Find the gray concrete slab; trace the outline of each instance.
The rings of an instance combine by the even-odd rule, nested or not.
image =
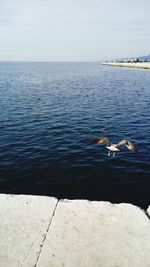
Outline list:
[[[121,204],[115,205],[105,202],[92,202],[81,200],[75,200],[73,201],[59,201],[52,221],[39,258],[36,267],[58,267],[62,266],[69,267],[144,267],[150,267],[150,221],[144,212],[137,207],[129,204]]]
[[[46,237],[51,221],[52,217],[58,201],[54,198],[44,197],[31,196],[17,195],[19,196],[1,194],[0,197],[0,267],[31,267],[35,266],[41,251],[43,243]]]

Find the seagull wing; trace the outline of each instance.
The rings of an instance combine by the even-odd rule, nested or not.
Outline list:
[[[116,147],[119,148],[121,146],[125,145],[128,149],[134,153],[138,152],[137,151],[136,146],[131,142],[127,140],[123,140],[117,144]]]
[[[109,138],[105,137],[99,137],[101,138],[94,139],[92,142],[92,144],[100,144],[104,142],[109,143],[107,144],[111,145],[111,140]]]

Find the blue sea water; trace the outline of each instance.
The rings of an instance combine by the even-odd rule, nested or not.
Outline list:
[[[143,70],[103,66],[99,63],[22,63],[0,62],[0,192],[44,195],[55,196],[59,198],[80,198],[94,200],[106,200],[118,203],[123,202],[133,203],[145,208],[150,204],[150,91],[150,71]],[[110,137],[115,144],[123,139],[129,139],[137,145],[138,153],[133,154],[125,148],[114,158],[107,155],[105,144],[97,145],[91,145],[90,140],[104,135]]]

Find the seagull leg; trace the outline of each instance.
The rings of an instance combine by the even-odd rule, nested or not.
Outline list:
[[[115,151],[113,154],[113,157],[115,157]]]
[[[108,156],[110,156],[110,150],[108,153]]]

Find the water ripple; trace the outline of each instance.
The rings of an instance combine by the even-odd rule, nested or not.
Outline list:
[[[150,110],[149,106],[150,94],[149,89],[150,77],[147,71],[134,70],[126,69],[107,68],[98,63],[0,63],[0,70],[0,146],[0,178],[1,192],[7,192],[54,195],[58,197],[83,198],[102,200],[109,200],[115,202],[131,202],[145,207],[149,201],[149,190],[150,182],[148,178],[150,173],[149,164],[149,154],[150,148],[149,141],[150,127],[149,118]],[[108,157],[105,145],[92,146],[90,140],[102,135],[109,136],[115,143],[125,138],[134,141],[137,145],[139,153],[135,155],[124,149],[114,158]]]

